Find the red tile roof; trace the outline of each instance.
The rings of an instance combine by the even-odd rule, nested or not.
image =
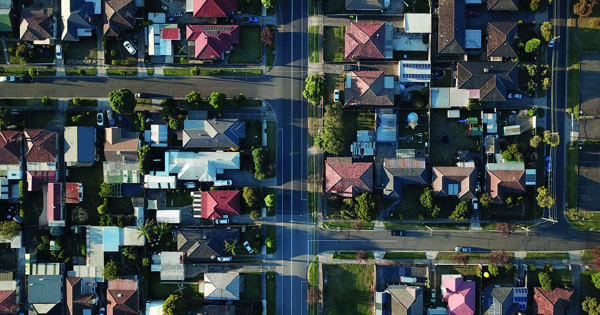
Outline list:
[[[40,184],[45,183],[52,182],[56,180],[55,175],[55,171],[28,171],[27,174],[28,191],[38,191],[41,189]]]
[[[557,314],[564,315],[568,314],[569,307],[574,291],[557,288],[551,291],[546,291],[539,287],[534,287],[534,314],[545,315],[552,315]]]
[[[167,40],[180,40],[180,29],[176,27],[174,28],[162,28],[161,38]]]
[[[352,59],[368,58],[372,59],[384,59],[385,41],[385,28],[383,23],[359,22],[361,23],[350,22],[350,25],[347,30],[345,36],[345,59]]]
[[[48,183],[47,190],[46,198],[47,216],[47,221],[58,221],[62,220],[61,211],[61,189],[59,183]]]
[[[139,295],[137,280],[123,279],[109,281],[107,292],[107,315],[136,314],[138,314],[139,306]]]
[[[80,183],[65,183],[65,193],[66,203],[72,203],[76,204],[80,202],[80,196],[79,191],[80,193],[80,188],[82,188],[82,184]]]
[[[35,130],[25,130],[24,135],[27,142],[26,145],[26,160],[28,163],[33,162],[37,162],[54,163],[56,158],[56,132],[50,132],[40,129]]]
[[[18,311],[18,306],[16,302],[16,290],[0,290],[0,313],[5,314],[16,314],[17,309]]]
[[[227,17],[229,11],[237,11],[237,0],[194,0],[193,9],[194,17]]]
[[[352,197],[359,193],[365,192],[373,190],[373,163],[369,162],[361,162],[353,163],[351,157],[329,157],[326,162],[326,193],[336,193],[345,197]]]
[[[487,186],[488,190],[495,203],[504,203],[505,194],[520,194],[525,193],[526,186],[525,181],[525,170],[493,170],[487,169]]]
[[[220,59],[223,57],[223,53],[229,51],[232,45],[239,43],[239,25],[186,25],[186,40],[195,42],[195,50],[194,55],[196,59]]]
[[[240,207],[241,193],[240,191],[224,190],[216,191],[204,191],[201,195],[201,218],[214,219],[221,218],[225,215],[240,215]]]
[[[17,131],[2,131],[0,134],[0,164],[19,164],[20,148],[21,134]]]

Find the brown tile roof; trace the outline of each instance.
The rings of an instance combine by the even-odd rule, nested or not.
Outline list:
[[[94,302],[95,294],[89,294],[83,293],[82,288],[82,279],[79,277],[67,277],[66,295],[67,295],[66,303],[70,315],[82,314],[84,309],[88,309],[92,310],[95,306]]]
[[[12,281],[5,281],[6,285],[3,285],[3,287],[0,291],[0,314],[15,314],[19,309],[19,305],[17,304],[16,293],[16,282]]]
[[[25,130],[24,135],[27,142],[26,145],[26,162],[38,162],[53,163],[56,159],[56,132],[50,132],[40,129],[35,130]]]
[[[119,36],[122,30],[126,30],[133,29],[135,25],[135,16],[136,10],[135,1],[131,0],[105,0],[104,13],[104,36],[109,36],[114,37]]]
[[[459,62],[457,65],[457,88],[462,89],[480,89],[480,101],[506,101],[507,90],[513,88],[517,87],[518,74],[517,63],[513,62]]]
[[[355,71],[351,73],[351,87],[344,89],[344,95],[345,105],[353,105],[357,106],[361,105],[370,106],[394,106],[394,88],[385,88],[385,76],[383,71]]]
[[[345,59],[360,59],[364,58],[371,59],[385,59],[385,23],[359,22],[350,22],[350,25],[347,30],[345,36]]]
[[[108,284],[107,295],[107,315],[138,314],[139,308],[139,293],[137,280],[123,279],[116,280],[110,280]]]
[[[65,183],[65,202],[68,203],[72,203],[76,204],[80,202],[80,197],[79,193],[82,186],[82,184],[80,183],[68,182],[69,183]]]
[[[137,133],[130,133],[120,128],[114,127],[104,129],[106,132],[106,140],[104,148],[105,160],[109,162],[121,162],[125,160],[129,162],[134,161],[139,161],[137,152],[139,136]]]
[[[512,58],[517,57],[516,51],[512,45],[512,42],[516,34],[517,23],[513,22],[488,22],[488,32],[487,55],[489,57],[493,57]]]
[[[477,173],[475,167],[433,167],[433,192],[435,196],[444,196],[455,195],[462,200],[466,200],[475,198],[475,184],[477,177]]]
[[[486,186],[495,203],[503,203],[506,194],[520,194],[524,193],[526,188],[525,181],[525,170],[493,170],[487,169]]]
[[[447,54],[465,54],[465,4],[464,0],[439,0],[438,45],[438,53]]]
[[[551,291],[546,291],[539,287],[534,287],[534,314],[543,315],[567,315],[574,291],[557,288]]]
[[[21,133],[17,131],[2,131],[0,134],[0,164],[19,164],[20,151]]]
[[[351,157],[329,157],[326,162],[326,193],[335,193],[345,197],[352,197],[360,193],[371,191],[373,190],[373,162],[361,162],[353,163]]]
[[[53,36],[53,21],[52,17],[42,11],[44,10],[39,10],[21,9],[20,32],[20,40],[33,41],[51,39]]]
[[[514,0],[492,0],[488,1],[488,10],[493,11],[517,11],[518,9],[518,1]]]

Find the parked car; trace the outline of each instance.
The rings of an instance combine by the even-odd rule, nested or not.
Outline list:
[[[23,222],[22,218],[18,215],[15,215],[13,218],[13,220],[20,224],[24,223]]]
[[[391,235],[394,236],[404,236],[404,231],[398,230],[393,230],[392,232],[391,230]]]
[[[243,246],[244,244],[244,246],[248,252],[249,254],[253,254],[254,252],[254,251],[251,247],[248,241],[244,241]]]
[[[13,76],[1,76],[0,78],[0,82],[15,82],[16,80],[17,79]]]
[[[549,156],[547,156],[546,159],[546,170],[547,172],[551,172],[552,170],[552,158]]]
[[[231,256],[228,256],[224,257],[217,257],[217,261],[222,262],[230,262],[232,261],[232,257]]]
[[[456,248],[455,246],[455,252],[469,252],[469,253],[473,250],[469,247],[461,247],[457,246]]]
[[[244,22],[254,23],[258,23],[258,17],[252,16],[248,17],[246,17],[244,18]]]
[[[114,126],[115,125],[115,121],[113,115],[113,111],[111,109],[107,109],[106,111],[108,122],[110,126]]]
[[[353,71],[358,70],[358,65],[352,64],[350,65],[344,65],[343,68],[344,71]]]
[[[522,93],[514,92],[509,92],[508,95],[508,99],[522,99],[523,95]]]
[[[132,55],[135,55],[137,51],[129,41],[125,41],[123,44],[123,45],[128,52]]]
[[[548,47],[550,48],[554,47],[555,42],[554,40],[550,40],[548,43]]]
[[[231,186],[232,184],[232,180],[216,180],[213,182],[213,186]]]
[[[215,224],[220,225],[225,225],[230,223],[230,218],[229,220],[228,216],[223,216],[222,218],[214,220]]]
[[[102,112],[98,112],[100,113],[97,113],[97,125],[100,126],[104,126],[104,116]]]
[[[335,91],[334,89],[334,102],[339,102],[340,100],[340,91],[336,89]]]
[[[196,182],[185,182],[184,185],[184,187],[188,189],[192,189],[196,188]]]
[[[480,16],[480,12],[476,10],[466,10],[466,16],[469,17],[476,17]]]
[[[99,315],[106,315],[106,311],[104,307],[103,307],[99,309]]]
[[[56,44],[56,59],[60,60],[64,58],[63,57],[62,45],[58,44]]]
[[[473,200],[472,198],[472,202],[473,210],[478,210],[478,198],[474,198]]]
[[[149,96],[149,94],[147,93],[137,93],[135,94],[136,98],[148,98]]]

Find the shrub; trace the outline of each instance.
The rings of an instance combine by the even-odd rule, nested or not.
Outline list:
[[[200,73],[200,71],[197,66],[193,66],[195,67],[190,70],[192,76],[198,76]]]
[[[540,40],[536,38],[533,38],[526,42],[525,47],[525,51],[526,53],[530,53],[534,52],[538,49],[541,44],[541,42]]]
[[[545,272],[540,272],[538,275],[539,281],[542,288],[543,289],[547,291],[552,291],[552,280],[549,274]]]
[[[43,98],[42,96],[41,102],[43,106],[47,106],[51,105],[51,100],[48,96],[44,96]]]

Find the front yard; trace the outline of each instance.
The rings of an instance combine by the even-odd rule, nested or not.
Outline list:
[[[228,61],[229,64],[256,64],[261,62],[262,57],[262,53],[261,30],[259,26],[240,26],[239,44],[234,46],[234,48],[231,52]],[[250,58],[240,51],[242,50],[252,58]]]
[[[354,314],[372,314],[374,298],[374,269],[373,265],[342,264],[344,265],[323,265],[323,282],[323,314],[339,315]]]
[[[332,61],[337,62],[344,61],[344,27],[340,26],[324,26],[323,42],[323,46],[324,62],[330,62]]]

